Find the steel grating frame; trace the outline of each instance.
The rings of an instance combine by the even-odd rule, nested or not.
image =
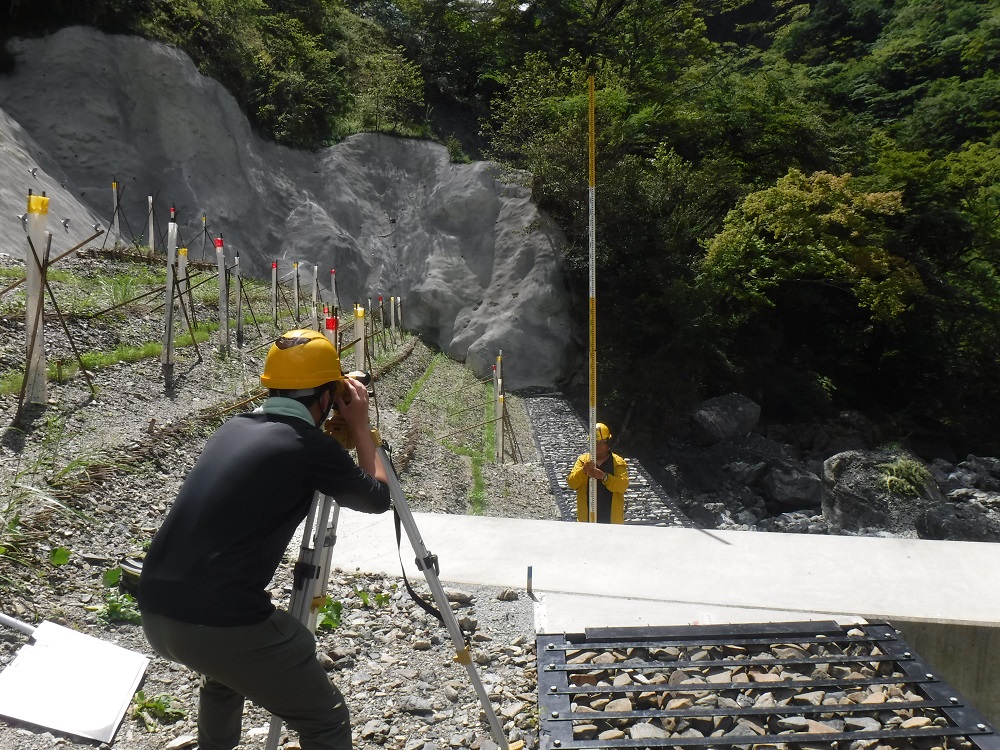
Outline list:
[[[539,736],[540,750],[673,747],[680,748],[767,748],[851,750],[876,746],[921,750],[925,748],[972,748],[976,750],[1000,750],[1000,736],[979,712],[969,704],[900,638],[900,633],[886,622],[844,626],[832,621],[591,629],[582,634],[545,634],[537,636]],[[581,710],[580,702],[595,695],[604,700],[658,696],[662,702],[669,696],[783,691],[798,695],[805,691],[849,691],[905,684],[913,700],[894,699],[888,703],[861,703],[806,705],[701,707],[695,704],[673,709],[658,707],[621,711]],[[681,736],[662,731],[663,721],[753,721],[755,725],[786,721],[864,716],[913,710],[936,718],[928,727],[816,732],[767,730],[753,735],[724,733],[717,736]],[[767,682],[725,681],[726,670],[772,667],[793,670],[828,665],[828,669],[864,663],[873,675],[864,679],[811,679],[797,674],[794,679]],[[675,684],[666,683],[616,684],[610,674],[661,673],[682,670],[721,670],[723,681]],[[739,658],[741,649],[826,650],[832,646],[846,653],[790,658]],[[621,654],[630,652],[647,653],[647,659],[635,658],[568,663],[567,654]],[[669,649],[681,655],[696,649],[697,659],[649,660],[648,651]],[[654,729],[633,737],[632,725],[653,722]],[[729,658],[705,659],[707,650],[730,650]],[[601,725],[618,731],[595,732]]]

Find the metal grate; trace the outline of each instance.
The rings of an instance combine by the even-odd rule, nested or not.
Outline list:
[[[1000,750],[1000,735],[900,639],[899,633],[888,623],[842,626],[832,621],[759,624],[595,629],[582,634],[548,634],[538,636],[540,750],[582,748],[743,748],[781,750]]]

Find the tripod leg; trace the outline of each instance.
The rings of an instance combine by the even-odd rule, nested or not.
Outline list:
[[[289,613],[312,632],[316,630],[317,611],[325,601],[340,508],[331,497],[323,495],[317,492],[304,522],[299,557],[294,569],[292,590]],[[283,723],[280,717],[272,715],[264,750],[276,750]]]
[[[509,750],[506,738],[488,695],[474,664],[463,634],[454,613],[451,608],[437,573],[436,566],[420,535],[395,472],[383,446],[378,446],[377,453],[386,473],[394,508],[409,539],[416,557],[416,563],[423,573],[452,640],[456,651],[456,660],[464,665],[489,722],[494,739],[502,750]]]

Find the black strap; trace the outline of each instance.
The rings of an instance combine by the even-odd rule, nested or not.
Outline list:
[[[401,542],[401,521],[398,512],[394,511],[394,519],[398,552],[405,586],[411,597],[426,613],[435,617],[443,624],[443,617],[440,611],[417,594],[408,581],[402,561],[400,548]],[[429,554],[423,562],[418,557],[415,561],[418,568],[422,570],[433,569],[436,575],[438,571],[437,557]]]
[[[426,613],[435,617],[440,623],[444,624],[443,617],[440,611],[417,594],[408,581],[402,561],[401,554],[401,521],[398,511],[394,508],[394,521],[397,544],[397,552],[400,560],[402,576],[406,588],[414,602],[420,606]],[[428,553],[427,559],[421,560],[417,558],[415,562],[419,570],[425,570],[432,569],[436,576],[439,572],[437,557]],[[389,469],[397,476],[388,445],[383,440],[382,447],[389,464]]]

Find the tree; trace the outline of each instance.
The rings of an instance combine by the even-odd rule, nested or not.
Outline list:
[[[415,110],[423,105],[423,83],[418,66],[406,58],[401,48],[384,50],[376,50],[358,56],[358,80],[357,111],[361,119],[362,127],[379,131],[383,129],[393,130],[403,123],[412,122],[416,116]]]
[[[752,193],[727,215],[723,230],[705,244],[706,254],[702,264],[705,282],[711,285],[719,296],[731,300],[739,318],[774,305],[776,288],[792,284],[817,284],[834,286],[854,295],[859,306],[868,310],[873,317],[884,320],[898,316],[907,309],[910,297],[923,291],[921,279],[911,264],[886,250],[884,242],[888,228],[884,219],[902,211],[900,193],[863,193],[852,188],[850,175],[836,176],[822,171],[807,176],[793,168],[771,188]]]

